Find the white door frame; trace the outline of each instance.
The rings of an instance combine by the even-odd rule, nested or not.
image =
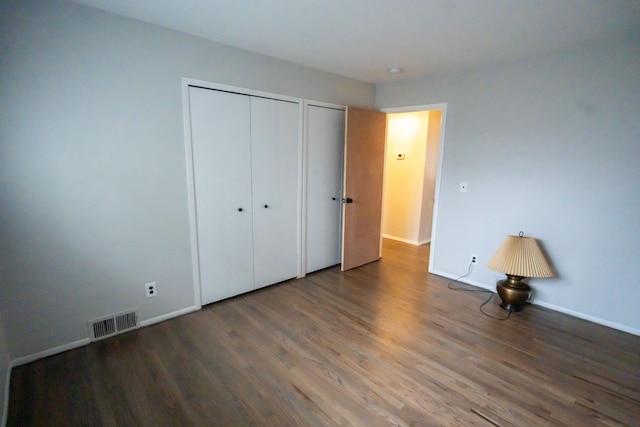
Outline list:
[[[438,103],[436,104],[429,104],[409,106],[381,108],[380,111],[390,114],[399,113],[424,111],[429,110],[441,110],[442,114],[437,169],[435,187],[433,215],[432,223],[431,244],[429,255],[429,261],[428,270],[431,274],[433,270],[433,261],[435,250],[437,243],[437,224],[439,205],[439,200],[441,180],[441,174],[445,143],[446,116],[447,108],[447,103]]]

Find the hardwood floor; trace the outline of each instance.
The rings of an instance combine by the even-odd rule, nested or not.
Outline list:
[[[445,425],[514,426],[555,425],[579,426],[602,425],[640,425],[640,338],[534,306],[503,321],[492,320],[477,310],[488,294],[449,290],[446,279],[427,274],[428,246],[417,247],[385,239],[382,260],[342,274],[337,267],[208,306],[197,312],[13,369],[12,374],[8,426],[215,426]],[[484,308],[498,316],[503,314],[495,298]]]

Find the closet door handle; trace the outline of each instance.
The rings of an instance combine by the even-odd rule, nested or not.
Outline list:
[[[353,199],[351,198],[343,198],[342,201],[344,203],[353,203]]]
[[[243,208],[238,208],[238,211],[241,212],[243,211]]]
[[[335,201],[336,199],[336,197],[332,197],[332,200]]]
[[[265,210],[267,208],[269,208],[269,206],[270,205],[266,204],[264,206]]]

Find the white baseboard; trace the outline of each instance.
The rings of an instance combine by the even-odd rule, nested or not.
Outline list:
[[[26,364],[47,357],[90,344],[92,342],[90,338],[83,338],[83,339],[48,349],[9,361],[7,371],[7,375],[5,387],[5,397],[4,408],[1,420],[0,426],[5,427],[7,423],[11,372],[12,368]],[[199,310],[201,308],[196,306],[192,306],[140,322],[140,327],[148,326],[173,318]]]
[[[398,241],[405,243],[411,244],[417,246],[424,245],[422,244],[430,243],[431,239],[418,240],[414,240],[406,239],[399,237],[391,235],[385,234],[383,234],[382,237],[385,238]]]
[[[555,311],[598,324],[638,336],[640,336],[640,329],[633,328],[628,326],[589,315],[542,301],[537,301],[534,299],[529,303],[536,305]],[[489,285],[464,278],[461,278],[457,281],[467,284],[495,292],[495,285]],[[447,278],[456,279],[460,276],[455,276],[439,271],[431,271],[430,273]]]
[[[26,364],[40,359],[64,352],[70,350],[84,346],[90,343],[92,341],[88,338],[84,338],[79,340],[59,346],[48,349],[19,358],[11,360],[10,365],[12,368]]]
[[[495,285],[486,285],[486,284],[467,279],[466,277],[462,277],[439,271],[430,271],[431,274],[433,274],[454,280],[456,280],[459,282],[484,289],[494,292],[496,292]]]
[[[87,337],[70,343],[48,349],[12,360],[9,363],[10,367],[16,367],[47,357],[87,345],[91,343],[91,339]],[[186,308],[140,322],[140,327],[144,327],[186,314],[199,310],[196,306],[191,306]]]
[[[537,305],[575,317],[618,330],[638,336],[640,336],[640,329],[633,328],[619,323],[613,322],[582,313],[541,301],[535,301],[535,300],[530,303]]]
[[[186,308],[169,313],[149,319],[140,322],[140,326],[143,327],[149,326],[158,323],[177,317],[187,314],[191,313],[200,309],[200,308],[196,306],[186,307]]]

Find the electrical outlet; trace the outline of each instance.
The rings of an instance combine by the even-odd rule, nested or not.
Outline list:
[[[157,287],[156,282],[153,282],[145,284],[145,287],[146,297],[149,298],[157,296]]]
[[[471,254],[470,257],[470,263],[474,265],[477,264],[478,258],[478,256],[474,254]]]

